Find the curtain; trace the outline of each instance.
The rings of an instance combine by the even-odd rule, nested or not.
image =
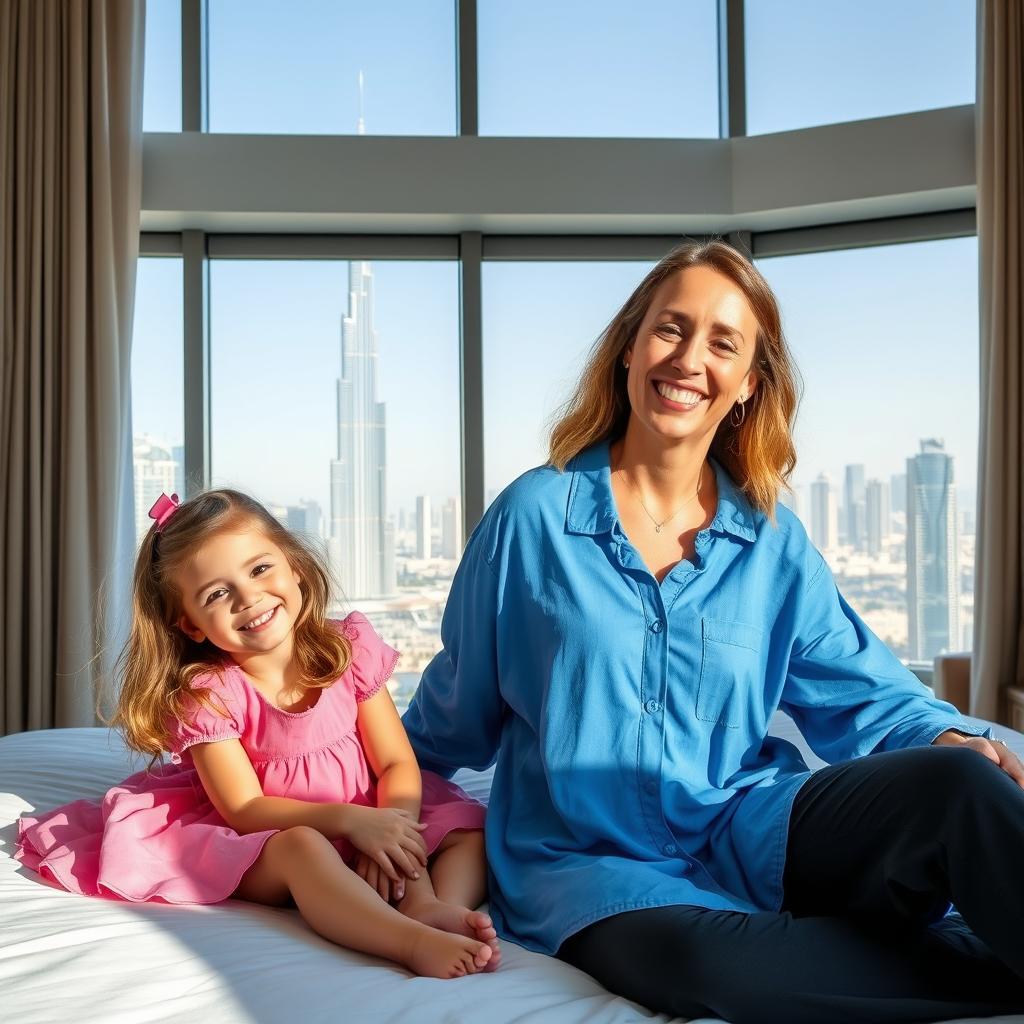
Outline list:
[[[108,676],[130,572],[131,536],[130,342],[141,201],[142,88],[145,0],[0,0],[0,480],[0,734],[45,727],[94,725],[99,681]]]
[[[1024,198],[1024,4],[1002,0],[978,0],[977,170],[981,369],[980,382],[980,423],[975,609],[970,713],[994,720],[1006,717],[1002,688],[1024,681],[1024,496],[1021,491],[1024,444]]]

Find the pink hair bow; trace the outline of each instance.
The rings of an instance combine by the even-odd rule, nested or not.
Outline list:
[[[167,495],[163,492],[148,512],[148,517],[155,520],[156,524],[155,528],[158,533],[162,531],[167,522],[179,506],[179,499],[177,494]]]

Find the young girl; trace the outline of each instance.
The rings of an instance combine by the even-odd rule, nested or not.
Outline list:
[[[133,750],[154,756],[170,750],[172,763],[134,774],[97,802],[82,800],[19,822],[17,859],[69,891],[136,901],[210,904],[232,896],[270,905],[295,905],[314,931],[339,944],[400,962],[418,974],[448,978],[496,968],[500,955],[490,918],[472,909],[485,897],[484,808],[451,783],[419,769],[385,684],[399,658],[358,611],[339,623],[325,620],[330,578],[315,557],[257,502],[235,491],[217,489],[183,503],[163,495],[149,513],[156,521],[142,544],[135,570],[132,628],[119,665],[122,685],[114,721]]]

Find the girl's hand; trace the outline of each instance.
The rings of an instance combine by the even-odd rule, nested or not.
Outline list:
[[[370,858],[367,854],[360,852],[355,863],[354,870],[368,885],[378,893],[385,902],[399,902],[405,895],[405,882],[404,877],[395,883],[387,876],[377,863]]]
[[[380,808],[347,804],[345,838],[375,864],[392,883],[400,883],[403,877],[418,878],[421,869],[425,869],[427,861],[426,846],[420,834],[426,826],[417,822],[410,812],[396,808]]]

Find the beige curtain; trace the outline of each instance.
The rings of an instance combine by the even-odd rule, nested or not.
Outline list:
[[[1024,5],[1018,0],[978,0],[977,158],[981,368],[980,391],[981,415],[971,713],[993,720],[1005,717],[1002,688],[1024,681],[1024,494],[1021,489],[1024,454],[1024,194]]]
[[[130,546],[130,346],[141,193],[141,118],[144,0],[0,0],[0,397],[0,689],[0,732],[94,724],[95,688],[109,661],[112,636],[101,613],[121,607]]]

